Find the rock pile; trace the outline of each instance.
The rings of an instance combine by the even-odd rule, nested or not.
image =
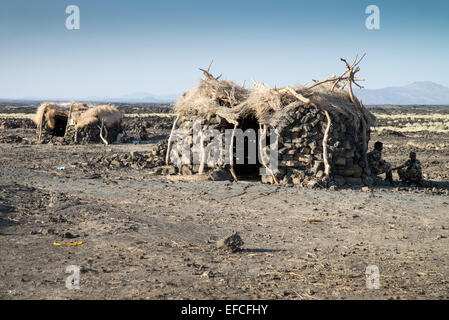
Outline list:
[[[0,135],[0,143],[20,143],[25,141],[26,142],[28,140],[25,140],[21,137],[17,135],[6,135],[4,136]]]
[[[14,129],[18,128],[31,129],[35,128],[36,126],[32,120],[30,119],[12,119],[6,118],[8,119],[0,119],[0,129]]]
[[[327,125],[326,117],[323,111],[315,107],[305,105],[298,108],[290,113],[291,123],[280,131],[278,148],[279,160],[279,173],[275,174],[281,184],[293,184],[311,187],[318,185],[325,186],[329,180],[325,173],[325,168],[323,156],[323,140]],[[331,178],[330,184],[342,185],[346,183],[352,185],[372,184],[371,173],[365,162],[363,136],[362,128],[355,128],[353,120],[335,112],[330,112],[331,123],[326,146],[330,170],[329,174]],[[261,176],[264,182],[274,183],[273,176]],[[369,140],[370,133],[369,128],[365,133],[366,141]]]
[[[166,142],[162,142],[155,145],[155,146],[151,153],[145,153],[145,154],[135,151],[129,153],[125,153],[119,154],[117,153],[109,155],[96,157],[93,162],[102,166],[113,168],[119,168],[128,167],[138,169],[146,169],[158,167],[162,166],[166,163],[164,161],[166,146]]]
[[[103,142],[100,136],[100,127],[98,123],[95,123],[75,130],[74,126],[68,126],[68,127],[63,138],[63,144],[78,144],[99,143]],[[108,128],[107,129],[103,128],[103,134],[104,138],[108,143],[112,143],[116,142],[118,136],[122,130],[119,125],[115,125]],[[47,138],[51,139],[51,136]]]

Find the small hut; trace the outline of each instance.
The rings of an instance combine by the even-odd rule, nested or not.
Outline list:
[[[280,184],[294,184],[311,187],[317,185],[325,186],[349,184],[353,185],[372,184],[372,179],[366,156],[371,126],[376,119],[353,94],[352,87],[359,80],[354,77],[359,70],[357,66],[361,60],[356,58],[352,65],[343,60],[348,68],[340,77],[333,76],[323,81],[317,81],[307,86],[276,88],[270,88],[261,83],[255,83],[251,90],[230,81],[225,81],[211,75],[208,69],[203,71],[205,78],[200,80],[199,86],[186,92],[177,100],[174,109],[177,115],[168,143],[166,158],[166,164],[177,166],[182,173],[204,173],[210,170],[228,170],[235,180],[258,176],[262,182]],[[230,137],[230,144],[225,139],[221,148],[229,161],[225,162],[216,161],[208,162],[208,145],[218,142],[208,140],[206,130],[214,130]],[[244,131],[252,129],[257,133],[256,137],[248,135],[243,148],[249,148],[250,142],[254,142],[261,156],[256,158],[250,156],[249,150],[244,150],[243,156],[238,157],[235,136],[235,132],[240,129]],[[263,155],[273,154],[277,159],[277,166],[271,169]],[[277,141],[270,141],[269,131],[276,132]],[[195,136],[195,128],[199,123],[203,133]],[[259,175],[260,169],[264,169],[265,174]]]
[[[116,141],[118,134],[121,130],[122,113],[113,105],[102,105],[92,106],[85,103],[49,103],[47,102],[40,105],[33,119],[38,128],[39,142],[44,138],[61,137],[67,143],[97,143],[101,142],[108,144]]]

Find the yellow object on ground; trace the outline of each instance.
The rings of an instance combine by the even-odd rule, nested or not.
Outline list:
[[[53,245],[58,245],[56,246],[63,245],[79,245],[83,244],[83,241],[78,241],[80,242],[70,243],[60,243],[54,242]]]

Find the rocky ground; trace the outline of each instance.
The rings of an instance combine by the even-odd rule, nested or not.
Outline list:
[[[416,151],[422,163],[427,181],[425,189],[399,185],[367,188],[305,189],[300,187],[267,185],[256,181],[214,181],[185,176],[155,176],[152,163],[159,160],[152,149],[168,136],[171,118],[151,116],[125,119],[129,132],[136,132],[134,143],[103,145],[81,145],[37,144],[33,125],[22,119],[0,119],[0,281],[0,299],[449,299],[449,170],[449,133],[432,132],[381,130],[373,132],[369,149],[377,139],[384,142],[386,159],[397,166],[406,160],[409,151]],[[80,271],[80,289],[66,289],[66,268],[71,265],[78,266]],[[224,250],[216,246],[237,231],[243,242],[240,250]],[[370,289],[366,283],[373,265],[379,269],[379,289]],[[137,129],[142,124],[147,128],[148,140],[138,142]],[[396,111],[378,108],[377,114],[393,115]],[[390,126],[386,118],[380,120],[378,126]],[[57,245],[53,243],[76,243],[80,245]]]

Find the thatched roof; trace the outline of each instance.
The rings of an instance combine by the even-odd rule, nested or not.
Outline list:
[[[111,127],[121,122],[122,115],[116,107],[112,105],[105,105],[91,106],[85,103],[51,103],[45,102],[40,105],[33,119],[38,127],[42,125],[44,121],[49,128],[53,129],[55,125],[55,118],[58,116],[73,120],[76,129],[82,128],[98,121],[103,120],[105,126]]]
[[[76,112],[72,113],[72,118],[76,124],[75,127],[77,129],[87,126],[100,120],[103,120],[105,126],[110,127],[120,123],[122,119],[122,115],[119,110],[115,106],[111,105],[97,105],[99,106],[92,107],[87,110],[83,112]]]
[[[184,93],[177,101],[174,106],[174,110],[178,115],[199,118],[205,118],[216,115],[225,119],[230,123],[237,124],[238,120],[251,114],[255,116],[261,124],[266,124],[275,127],[283,127],[285,118],[289,111],[303,105],[311,105],[326,111],[340,113],[353,120],[357,128],[363,119],[369,127],[375,122],[375,117],[353,96],[350,84],[355,82],[353,76],[359,69],[354,69],[360,61],[356,58],[354,62],[342,76],[338,78],[332,77],[326,80],[314,83],[311,87],[302,86],[278,88],[270,88],[261,83],[255,83],[253,88],[247,89],[231,81],[220,80],[214,77],[206,70],[201,69],[205,75],[205,79],[201,79],[198,86]],[[343,89],[348,82],[349,92]],[[345,85],[340,85],[340,81],[347,81]],[[350,76],[342,77],[349,72]]]
[[[225,119],[231,123],[235,123],[239,117],[238,111],[237,110],[240,104],[248,98],[250,91],[247,89],[230,81],[220,80],[213,78],[207,78],[205,79],[201,79],[199,85],[180,96],[174,106],[174,111],[179,114],[196,116],[200,118],[205,118],[214,115],[218,115]]]

